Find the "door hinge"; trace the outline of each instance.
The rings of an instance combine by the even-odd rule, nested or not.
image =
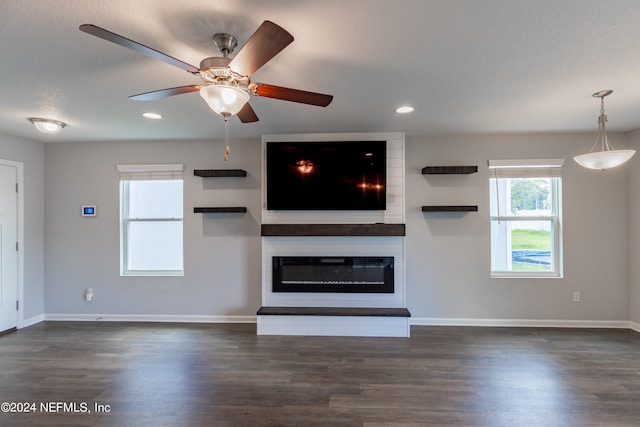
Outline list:
[[[19,300],[16,300],[16,309],[18,312],[19,308]]]
[[[19,251],[19,242],[16,242],[16,251]]]
[[[16,183],[16,193],[20,192],[19,191],[18,183]]]

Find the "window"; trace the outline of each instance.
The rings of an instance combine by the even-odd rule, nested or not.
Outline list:
[[[550,160],[501,160],[489,161],[490,175],[491,255],[491,277],[562,277],[561,237],[561,168],[564,162],[561,158]]]
[[[183,194],[182,165],[117,165],[120,176],[120,234],[121,276],[180,276],[184,275],[183,266]]]

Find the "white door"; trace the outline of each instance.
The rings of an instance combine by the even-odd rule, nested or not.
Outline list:
[[[17,167],[0,163],[0,332],[17,327],[18,313],[17,309],[18,293],[18,249],[17,245],[18,237],[17,210]]]

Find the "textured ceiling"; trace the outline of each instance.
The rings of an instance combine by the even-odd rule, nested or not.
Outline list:
[[[288,133],[404,131],[408,134],[595,131],[599,105],[590,93],[609,88],[615,92],[606,99],[609,130],[626,131],[640,128],[640,3],[636,0],[316,0],[228,1],[198,0],[1,0],[0,5],[0,132],[43,141],[70,141],[160,139],[222,139],[224,131],[222,118],[212,113],[196,92],[145,103],[128,100],[129,95],[170,87],[201,83],[198,78],[174,67],[81,32],[77,27],[85,22],[95,24],[197,66],[202,58],[219,55],[211,37],[218,32],[232,32],[242,46],[264,20],[271,20],[288,30],[296,40],[257,72],[251,80],[334,95],[334,101],[327,109],[254,96],[250,102],[261,121],[246,125],[231,119],[231,137],[258,137],[262,134]],[[52,138],[39,135],[26,119],[33,116],[63,120],[69,126]],[[413,115],[395,115],[396,106],[407,103],[416,107]],[[145,110],[163,114],[163,121],[153,121],[140,117]]]

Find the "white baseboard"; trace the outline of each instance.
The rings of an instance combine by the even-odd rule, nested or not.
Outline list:
[[[459,318],[419,318],[413,317],[409,319],[410,326],[466,326],[489,327],[547,327],[570,328],[605,328],[628,329],[640,332],[640,323],[629,321],[602,321],[580,320],[550,320],[528,319],[481,319]],[[21,329],[45,321],[101,321],[144,322],[209,323],[257,323],[257,316],[230,316],[208,315],[148,315],[78,314],[42,314],[23,320]]]
[[[154,322],[177,323],[256,323],[256,316],[232,316],[210,315],[146,315],[124,314],[44,314],[44,320],[49,321],[103,321],[107,322],[111,321],[126,322]]]
[[[603,321],[581,320],[551,320],[529,319],[478,319],[456,318],[419,318],[411,317],[411,326],[471,326],[494,327],[546,327],[569,328],[610,328],[633,329],[631,322],[627,321]],[[640,327],[637,323],[636,326]]]
[[[31,326],[41,322],[45,320],[45,315],[43,314],[39,314],[41,315],[34,316],[30,318],[26,319],[23,320],[21,325],[19,325],[19,328],[23,328]]]

